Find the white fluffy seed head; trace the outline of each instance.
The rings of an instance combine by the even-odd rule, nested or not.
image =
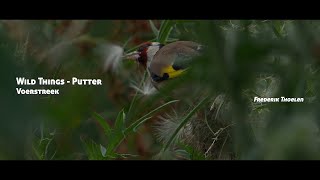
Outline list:
[[[117,45],[113,44],[106,43],[106,44],[101,45],[98,47],[99,53],[101,53],[103,57],[104,61],[104,71],[110,69],[114,72],[118,70],[118,66],[120,65],[122,59],[123,53],[124,52],[123,48]]]

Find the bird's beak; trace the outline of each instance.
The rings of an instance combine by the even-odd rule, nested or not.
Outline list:
[[[138,51],[134,51],[134,52],[129,53],[123,56],[122,58],[125,59],[132,60],[136,60],[140,57],[140,53]]]

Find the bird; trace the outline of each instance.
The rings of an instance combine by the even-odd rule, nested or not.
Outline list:
[[[141,45],[137,50],[128,54],[123,57],[129,59],[133,59],[145,68],[148,72],[153,84],[155,88],[159,90],[160,86],[165,82],[171,79],[179,77],[190,67],[190,63],[194,60],[194,58],[201,55],[204,46],[198,43],[191,41],[176,41],[168,44],[164,44],[157,42],[146,42]]]

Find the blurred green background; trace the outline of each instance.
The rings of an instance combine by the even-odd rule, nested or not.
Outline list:
[[[1,94],[0,144],[0,159],[74,159],[78,160],[87,159],[191,159],[320,159],[319,128],[320,107],[318,98],[320,47],[320,21],[311,20],[166,20],[24,20],[0,20]],[[197,58],[185,78],[173,81],[161,92],[154,90],[144,69],[135,62],[116,58],[116,52],[125,53],[135,50],[137,46],[146,41],[158,41],[165,44],[178,40],[191,40],[205,45],[206,49],[202,56]],[[60,88],[60,95],[16,95],[16,77],[69,79],[73,77],[102,79],[103,86],[48,86],[44,88]],[[180,86],[197,87],[208,94],[191,94],[184,96],[190,103],[176,101],[177,97],[171,96],[171,92]],[[253,103],[254,96],[261,97],[304,97],[304,103]],[[26,88],[42,88],[38,86],[22,86]]]

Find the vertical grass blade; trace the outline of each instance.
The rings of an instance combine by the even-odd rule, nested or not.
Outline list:
[[[152,30],[155,36],[157,37],[159,33],[159,31],[156,27],[152,20],[149,20],[149,23]]]
[[[166,20],[162,21],[161,25],[157,38],[158,42],[163,43],[165,43],[167,40],[173,28],[174,22],[175,21],[169,20]]]

